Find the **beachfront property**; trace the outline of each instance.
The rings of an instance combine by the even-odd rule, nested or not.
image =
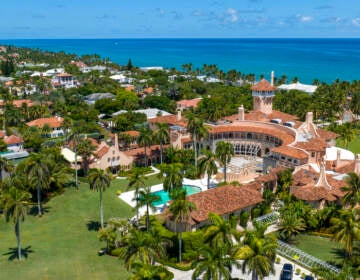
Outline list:
[[[276,87],[264,79],[252,87],[252,95],[255,109],[246,113],[243,106],[239,107],[238,114],[226,117],[215,123],[206,123],[209,132],[208,137],[196,140],[197,149],[205,148],[214,152],[216,145],[220,140],[233,144],[235,154],[228,167],[228,181],[239,181],[243,186],[252,188],[260,193],[267,187],[275,192],[276,186],[277,174],[282,170],[289,168],[293,169],[294,180],[290,189],[291,193],[296,197],[319,209],[323,208],[327,202],[335,202],[340,204],[344,193],[341,189],[345,184],[346,173],[353,171],[360,175],[360,167],[354,154],[349,151],[335,147],[335,141],[338,135],[332,132],[321,129],[313,121],[313,112],[307,112],[305,122],[299,121],[297,117],[274,110],[272,105]],[[192,147],[192,140],[187,129],[187,121],[179,110],[177,115],[162,116],[149,120],[150,127],[155,129],[157,123],[167,122],[170,126],[171,142],[172,146],[183,149],[188,149]],[[207,191],[195,195],[200,200],[205,199],[208,204],[218,204],[208,197]],[[237,212],[230,207],[217,213],[227,215]],[[224,178],[221,168],[214,180],[220,181]],[[240,196],[236,198],[241,202],[244,198]],[[168,221],[169,227],[171,227],[171,221]],[[200,224],[207,222],[202,220]],[[194,227],[188,225],[189,229]]]
[[[73,75],[64,72],[59,74],[58,74],[53,78],[51,82],[54,88],[63,88],[67,89],[72,88],[79,86],[79,84],[78,82]]]

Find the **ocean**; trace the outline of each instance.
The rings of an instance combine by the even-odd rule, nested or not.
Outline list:
[[[350,81],[355,80],[360,80],[360,39],[30,39],[26,40],[0,40],[0,44],[7,44],[53,51],[63,51],[79,55],[96,53],[124,66],[130,58],[133,64],[138,67],[151,66],[162,66],[168,68],[174,67],[180,70],[183,64],[192,63],[194,69],[200,68],[205,64],[216,64],[218,68],[227,71],[233,68],[245,74],[254,73],[258,79],[261,74],[269,79],[271,70],[275,70],[275,76],[280,77],[285,74],[290,82],[296,76],[302,83],[312,83],[314,79],[330,83],[337,79]]]

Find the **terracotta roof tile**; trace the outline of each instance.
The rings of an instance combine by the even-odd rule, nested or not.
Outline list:
[[[50,118],[40,118],[27,123],[25,123],[29,126],[38,126],[36,127],[41,128],[46,124],[47,124],[52,128],[54,128],[61,127],[62,121],[63,123],[63,118],[59,117],[52,117]]]
[[[23,143],[23,140],[21,138],[14,135],[10,135],[9,137],[6,137],[2,140],[8,145],[12,145],[16,144]]]
[[[145,151],[144,147],[142,147],[140,148],[132,149],[128,151],[123,151],[124,154],[130,157],[131,156],[135,156],[139,157],[141,156],[145,156]],[[155,152],[160,152],[160,145],[153,145],[149,147],[147,147],[146,152],[148,156],[152,155]],[[168,145],[164,145],[163,148],[169,147],[168,146]]]
[[[196,99],[185,100],[181,100],[177,102],[176,102],[178,106],[189,108],[191,107],[196,108],[197,108],[198,104],[202,99],[200,98],[194,98]]]
[[[317,131],[320,137],[328,141],[329,140],[335,139],[339,137],[339,135],[333,132],[322,129],[319,129],[318,127]]]
[[[95,155],[97,158],[101,158],[109,151],[110,147],[106,145],[107,146],[102,146],[99,150],[95,152]]]
[[[133,130],[131,131],[125,131],[120,133],[125,134],[126,134],[132,137],[139,137],[140,133],[137,131]]]
[[[313,138],[306,142],[298,142],[295,144],[295,148],[296,147],[307,150],[308,151],[325,151],[325,150],[327,147],[328,146],[325,140],[321,138]]]
[[[306,159],[308,158],[308,154],[304,151],[290,146],[284,146],[284,145],[272,149],[271,151],[275,153],[278,153],[282,155],[297,159]]]
[[[161,116],[150,119],[148,119],[148,122],[153,123],[166,123],[170,125],[177,125],[185,127],[187,126],[187,121],[182,117],[179,121],[178,118],[176,115],[167,115],[165,116]]]
[[[190,217],[190,223],[193,224],[208,220],[208,215],[210,212],[222,215],[230,213],[252,206],[254,206],[263,201],[262,197],[259,191],[250,188],[245,186],[223,186],[188,196],[187,199],[192,202],[196,205],[196,210],[191,212]]]
[[[262,79],[256,84],[251,87],[251,90],[256,91],[275,91],[276,89],[276,87],[271,85],[266,79]]]

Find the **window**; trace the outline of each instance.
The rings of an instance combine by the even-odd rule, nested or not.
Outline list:
[[[311,157],[315,157],[315,152],[311,152]]]
[[[106,160],[109,162],[110,162],[110,157]]]
[[[117,159],[118,160],[121,158],[118,156]]]

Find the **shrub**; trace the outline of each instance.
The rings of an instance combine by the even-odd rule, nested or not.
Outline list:
[[[246,211],[243,211],[240,215],[240,225],[244,228],[246,228],[250,217],[250,213]]]
[[[122,192],[121,190],[117,190],[116,193],[117,196],[119,196],[123,193]]]
[[[141,175],[149,174],[153,172],[152,168],[150,167],[134,167],[131,169],[126,171],[122,170],[121,169],[118,173],[118,176],[123,177],[128,177],[132,175],[136,172],[137,172]]]
[[[252,209],[251,214],[252,219],[259,217],[261,214],[261,209],[255,207],[255,208]]]
[[[276,259],[276,263],[279,264],[280,264],[281,259],[279,258],[281,257],[277,257]]]
[[[304,279],[306,276],[307,275],[303,272],[301,275],[301,279]]]
[[[301,271],[300,268],[297,268],[296,271],[296,275],[300,275]]]

